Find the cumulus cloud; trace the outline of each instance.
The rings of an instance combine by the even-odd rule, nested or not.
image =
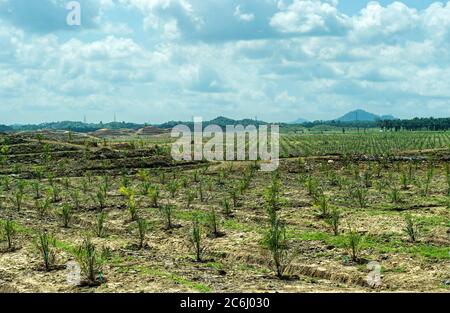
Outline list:
[[[337,2],[333,1],[333,2],[313,0],[294,0],[292,4],[285,6],[281,1],[279,6],[281,10],[272,17],[270,21],[270,25],[283,33],[298,34],[323,35],[341,35],[345,33],[349,26],[348,17],[338,12],[337,7],[336,9]]]
[[[424,8],[417,8],[405,2],[368,2],[362,9],[352,13],[342,11],[336,0],[123,0],[81,1],[84,29],[67,29],[65,22],[66,12],[63,0],[0,0],[0,123],[24,122],[42,119],[76,119],[81,111],[98,120],[113,112],[121,113],[123,119],[145,122],[160,122],[171,119],[186,119],[195,114],[210,118],[219,114],[238,118],[258,115],[260,119],[289,121],[299,117],[314,119],[334,118],[348,110],[360,107],[382,114],[394,114],[400,117],[411,117],[411,111],[416,115],[433,115],[442,116],[450,114],[450,83],[445,79],[450,73],[450,3],[434,3]]]

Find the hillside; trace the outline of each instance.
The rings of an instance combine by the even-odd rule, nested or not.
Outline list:
[[[381,120],[393,120],[397,119],[394,116],[390,115],[384,115],[380,116],[360,109],[358,110],[352,111],[337,119],[335,120],[341,122],[345,122],[364,121],[373,122]]]

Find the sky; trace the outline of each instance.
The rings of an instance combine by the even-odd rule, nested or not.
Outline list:
[[[72,11],[67,9],[68,0],[0,0],[0,124],[35,123],[68,120],[81,121],[85,115],[88,122],[111,122],[115,115],[119,121],[159,123],[171,120],[188,120],[195,116],[209,119],[220,116],[288,122],[301,118],[312,120],[334,119],[354,109],[363,109],[380,115],[392,114],[400,118],[450,116],[450,3],[425,0],[396,1],[320,0],[80,0],[81,25],[69,25],[66,18]]]

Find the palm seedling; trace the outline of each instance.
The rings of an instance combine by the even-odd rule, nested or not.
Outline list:
[[[202,181],[200,181],[200,183],[198,185],[198,195],[201,202],[204,202],[205,198],[204,196],[203,185]]]
[[[139,218],[136,220],[138,232],[139,238],[139,243],[138,248],[141,249],[144,247],[145,238],[148,230],[148,223],[145,219]]]
[[[40,233],[38,237],[35,241],[35,245],[41,257],[43,262],[43,266],[46,271],[50,271],[54,268],[56,261],[56,239],[50,234],[44,231],[45,232]]]
[[[8,219],[2,223],[2,236],[7,242],[7,250],[12,252],[13,248],[13,239],[16,233],[17,228],[15,224],[12,219]]]
[[[187,209],[191,209],[190,208],[192,204],[192,203],[196,197],[196,192],[192,190],[189,190],[187,193]]]
[[[402,171],[401,176],[401,181],[402,189],[407,191],[409,182],[408,178],[408,174],[404,171]]]
[[[125,174],[124,173],[121,177],[121,181],[120,186],[126,188],[128,188],[130,184],[130,180],[128,176]]]
[[[368,169],[364,172],[363,177],[364,185],[367,189],[368,188],[372,187],[372,173],[370,169]]]
[[[430,191],[430,187],[432,180],[434,176],[434,169],[433,165],[430,165],[427,170],[426,176],[423,189],[423,194],[424,196],[428,196]]]
[[[80,194],[78,190],[79,189],[74,189],[70,194],[70,196],[73,202],[74,206],[74,208],[78,210],[80,207]]]
[[[160,183],[163,185],[165,185],[166,181],[166,173],[163,171],[161,171],[159,176],[160,178]]]
[[[76,254],[77,260],[80,266],[81,271],[86,280],[84,284],[91,286],[97,286],[101,284],[104,280],[102,270],[101,260],[97,255],[95,246],[92,242],[90,238],[86,238],[81,245],[77,248]]]
[[[102,175],[102,181],[101,188],[104,192],[106,197],[106,194],[110,188],[110,179],[108,175],[104,175],[103,177]]]
[[[337,208],[333,208],[329,217],[327,220],[327,223],[332,227],[333,233],[336,237],[337,236],[339,235],[339,230],[340,222],[341,218],[339,210]]]
[[[105,208],[106,198],[106,193],[104,187],[105,186],[101,186],[97,192],[95,194],[94,201],[96,201],[99,207],[100,211],[101,211]]]
[[[404,230],[405,232],[408,236],[411,242],[416,242],[418,238],[419,232],[418,226],[412,215],[408,214],[405,217],[405,226]]]
[[[160,194],[159,187],[155,185],[154,185],[152,186],[151,186],[148,192],[148,195],[150,199],[151,204],[153,208],[158,208],[159,204],[159,200]]]
[[[142,169],[137,172],[138,179],[139,178],[142,182],[146,181],[149,181],[150,179],[150,175],[149,171],[145,169]]]
[[[84,177],[81,181],[81,185],[83,193],[86,194],[88,192],[89,188],[89,183],[88,179]]]
[[[228,198],[225,198],[223,201],[222,205],[223,207],[223,211],[226,217],[228,217],[228,218],[232,216],[232,212],[230,204]]]
[[[219,186],[223,186],[225,183],[225,172],[223,168],[222,167],[219,171],[217,179],[217,183]]]
[[[37,200],[35,201],[35,205],[38,215],[41,219],[45,217],[49,211],[50,207],[50,200],[47,196],[45,199],[41,200]]]
[[[162,214],[163,218],[165,221],[165,229],[168,230],[172,229],[173,227],[173,223],[172,219],[175,207],[173,205],[167,204],[166,205],[162,205],[160,208],[160,213]]]
[[[278,277],[281,278],[285,277],[286,270],[287,270],[290,264],[291,260],[288,253],[288,249],[285,225],[276,217],[271,221],[271,225],[265,237],[264,242],[267,247],[271,253],[275,269]]]
[[[319,215],[318,216],[325,219],[329,217],[329,205],[327,197],[324,195],[320,195],[317,202],[318,202],[317,205],[319,211]]]
[[[53,184],[52,186],[51,184],[50,190],[52,197],[52,201],[53,203],[57,203],[57,202],[61,201],[60,194],[60,190],[57,184]]]
[[[14,205],[18,212],[19,211],[20,211],[22,207],[24,195],[23,191],[19,189],[16,189],[12,198],[11,199]]]
[[[280,206],[280,186],[278,180],[273,179],[271,185],[266,188],[264,194],[264,198],[268,206],[272,207],[276,210],[278,210]]]
[[[208,180],[207,183],[208,190],[211,194],[213,191],[213,184],[211,180]]]
[[[202,256],[204,251],[204,247],[202,245],[201,227],[200,224],[199,216],[196,214],[193,219],[191,237],[191,241],[193,244],[195,252],[197,262],[201,262],[202,260]]]
[[[40,199],[41,197],[41,187],[39,181],[35,181],[31,184],[35,195],[34,198],[35,199]]]
[[[135,200],[134,195],[130,195],[127,202],[128,212],[129,210],[130,216],[132,221],[136,221],[138,218],[138,210],[137,205]]]
[[[176,194],[178,187],[178,182],[174,179],[170,181],[167,187],[167,189],[169,192],[172,198],[174,198]]]
[[[218,229],[218,220],[215,208],[212,208],[207,218],[208,220],[208,225],[210,229],[211,233],[210,232],[211,236],[215,238],[221,236],[222,234]]]
[[[105,223],[107,215],[106,212],[101,212],[97,215],[96,220],[96,226],[95,230],[97,237],[101,238],[105,236],[106,230]]]
[[[447,185],[447,195],[450,196],[450,165],[447,163],[445,166],[445,170]]]
[[[10,187],[11,181],[11,180],[9,176],[5,176],[2,178],[2,182],[3,190],[8,191],[10,190],[11,186]]]
[[[305,183],[306,188],[309,196],[314,196],[316,193],[318,188],[318,184],[316,180],[311,176],[308,176],[308,177]]]
[[[239,204],[238,201],[238,194],[236,189],[235,188],[232,188],[231,192],[230,190],[230,196],[233,202],[233,207],[236,208],[237,208]]]
[[[3,146],[0,149],[0,163],[1,165],[5,165],[8,157],[7,155],[8,155],[10,149],[9,146],[5,145],[1,145]]]
[[[141,185],[141,194],[143,195],[147,195],[152,185],[150,181],[148,180],[144,180],[143,182],[142,180],[140,187]]]
[[[367,190],[363,189],[364,188],[357,187],[354,191],[354,197],[356,200],[359,207],[363,209],[363,208],[367,207]]]
[[[185,189],[186,188],[188,187],[188,182],[187,178],[183,176],[182,178],[181,176],[180,182],[180,186]]]
[[[391,202],[395,204],[399,203],[401,201],[400,196],[400,192],[398,188],[394,183],[393,186],[391,188],[390,194]]]
[[[346,245],[348,250],[349,250],[351,258],[353,262],[357,262],[359,260],[360,256],[361,248],[363,240],[364,239],[362,235],[353,229],[351,227],[349,233],[347,237],[347,241]]]
[[[193,174],[193,181],[196,183],[200,182],[199,181],[199,174],[198,170],[195,170]]]
[[[70,186],[70,182],[68,178],[69,177],[64,177],[63,180],[63,185],[67,192],[69,190]]]
[[[68,204],[64,204],[61,209],[61,216],[64,228],[69,228],[69,226],[72,216],[72,212],[70,207]]]

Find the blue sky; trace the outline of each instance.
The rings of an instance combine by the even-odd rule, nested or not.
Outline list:
[[[67,120],[82,120],[84,114],[90,122],[111,121],[115,113],[119,120],[156,123],[172,120],[189,120],[193,115],[209,119],[220,115],[236,118],[256,117],[269,121],[290,121],[302,117],[310,120],[335,118],[358,107],[379,114],[393,114],[402,118],[418,116],[450,117],[450,3],[426,0],[394,1],[320,0],[81,0],[81,26],[68,26],[66,22],[68,0],[0,0],[0,123],[7,124]]]

